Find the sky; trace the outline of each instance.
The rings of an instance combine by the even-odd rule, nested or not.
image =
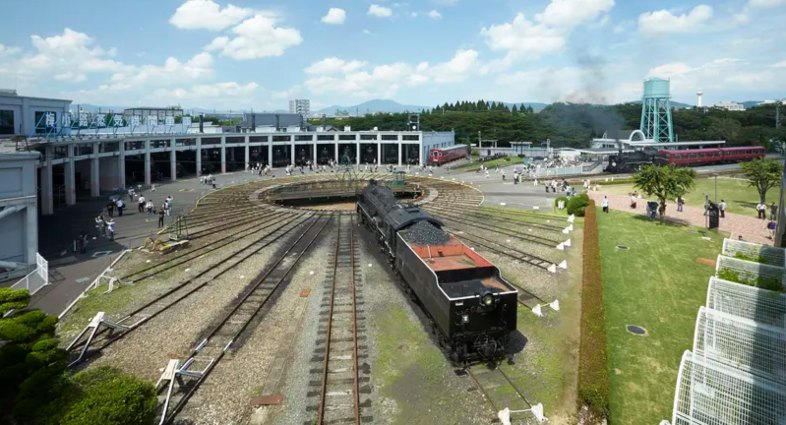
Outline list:
[[[286,1],[222,0],[157,0],[111,1],[13,0],[5,3],[0,36],[0,88],[12,88],[22,95],[72,99],[75,103],[130,106],[178,106],[238,110],[287,110],[289,98],[308,98],[314,110],[333,105],[350,105],[373,99],[392,99],[405,104],[434,106],[446,102],[481,99],[511,102],[571,102],[616,103],[640,99],[643,79],[653,77],[670,79],[673,100],[695,105],[697,89],[704,92],[704,105],[727,100],[760,100],[786,97],[786,48],[783,25],[786,20],[786,0],[654,1],[624,0],[368,0],[290,0]]]

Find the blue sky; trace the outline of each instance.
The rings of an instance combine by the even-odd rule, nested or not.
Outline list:
[[[108,105],[144,105],[266,110],[285,109],[289,98],[310,98],[313,110],[333,104],[352,104],[375,98],[386,98],[409,104],[429,105],[458,100],[488,99],[515,102],[546,102],[561,101],[611,103],[639,99],[642,79],[649,77],[671,78],[673,99],[693,105],[697,89],[703,89],[705,105],[725,100],[786,98],[786,44],[783,40],[786,0],[671,1],[597,0],[424,0],[414,1],[356,0],[263,2],[248,0],[138,0],[128,2],[37,0],[7,2],[0,31],[0,88],[15,88],[23,95],[71,98],[74,102]]]

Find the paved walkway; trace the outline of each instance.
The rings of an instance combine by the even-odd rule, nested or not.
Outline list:
[[[730,234],[729,238],[736,239],[741,235],[745,241],[753,242],[771,245],[773,240],[768,239],[769,233],[766,228],[767,220],[735,214],[727,213],[725,218],[720,218],[719,230]],[[666,214],[667,219],[701,227],[705,227],[705,220],[703,208],[684,206],[684,212],[676,212],[676,203],[667,203]],[[630,207],[630,196],[605,193],[601,190],[590,192],[590,197],[595,200],[598,207],[604,195],[608,196],[610,209],[628,212],[634,212]],[[637,204],[636,213],[646,214],[646,199],[641,199]]]

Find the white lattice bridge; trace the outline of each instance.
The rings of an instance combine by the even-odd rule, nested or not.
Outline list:
[[[715,277],[710,277],[707,297],[705,305],[709,308],[779,328],[786,329],[786,294],[732,282]]]
[[[786,387],[715,361],[698,356],[687,350],[682,358],[678,375],[672,420],[672,425],[782,425],[786,417]]]
[[[780,282],[780,288],[786,288],[786,268],[766,264],[757,262],[744,260],[723,255],[718,255],[716,263],[716,275],[719,277],[724,277],[726,273],[731,272],[739,278],[743,280],[753,281],[759,279],[769,279],[776,283]]]
[[[744,259],[749,259],[766,264],[786,268],[786,249],[748,242],[730,239],[725,239],[723,243],[722,254],[731,257],[746,257]]]
[[[786,329],[758,323],[752,320],[710,309],[702,306],[697,317],[693,348],[694,357],[704,357],[762,378],[781,384],[786,384]]]

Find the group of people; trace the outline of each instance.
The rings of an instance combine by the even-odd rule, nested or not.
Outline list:
[[[756,205],[756,209],[758,216],[756,217],[763,220],[766,219],[767,205],[762,202]],[[769,208],[770,212],[770,220],[777,220],[778,206],[775,202],[772,202]]]

